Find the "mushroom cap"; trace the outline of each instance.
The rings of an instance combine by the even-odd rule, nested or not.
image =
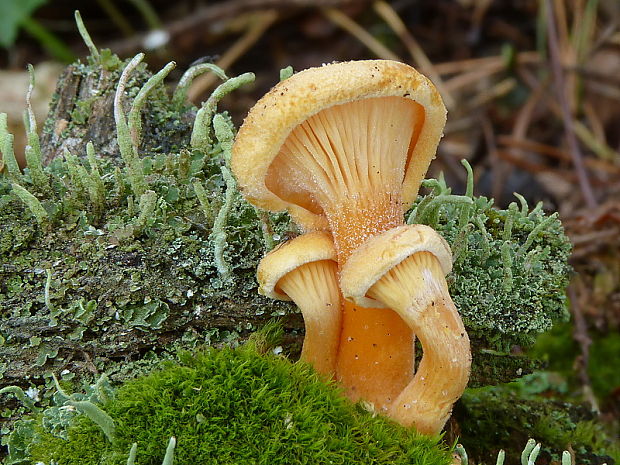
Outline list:
[[[381,308],[383,304],[366,296],[369,289],[391,269],[412,255],[419,252],[431,252],[439,262],[445,276],[452,270],[452,256],[450,248],[445,239],[429,226],[417,224],[415,225],[404,225],[389,230],[364,242],[348,259],[341,271],[340,278],[340,286],[344,298],[364,307]]]
[[[240,190],[248,201],[258,207],[272,211],[288,210],[296,222],[308,230],[327,228],[327,222],[324,216],[295,203],[293,199],[281,198],[267,187],[266,180],[270,166],[278,154],[284,142],[293,129],[310,117],[327,108],[364,99],[380,97],[399,97],[415,101],[423,110],[421,129],[413,131],[412,141],[414,156],[408,155],[402,187],[403,211],[415,200],[420,184],[436,151],[446,120],[446,109],[438,92],[430,80],[406,64],[389,60],[363,60],[329,64],[319,67],[306,69],[279,83],[257,102],[247,115],[240,129],[232,150],[231,166],[237,178]]]
[[[291,299],[285,294],[279,291],[277,287],[278,281],[290,272],[305,264],[317,261],[326,260],[336,261],[336,252],[330,235],[324,232],[312,232],[300,236],[280,244],[266,255],[259,264],[257,270],[257,278],[259,285],[259,294],[278,300],[290,301]]]

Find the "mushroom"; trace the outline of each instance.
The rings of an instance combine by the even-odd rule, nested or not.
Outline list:
[[[408,65],[388,60],[370,60],[331,64],[305,70],[279,83],[252,108],[240,129],[233,147],[231,165],[242,193],[249,202],[263,209],[274,211],[286,210],[303,230],[329,230],[332,234],[340,269],[345,265],[350,254],[367,239],[404,223],[403,214],[416,197],[419,186],[433,157],[445,123],[446,111],[440,96],[430,81]],[[364,308],[345,301],[337,365],[337,376],[349,397],[355,400],[362,398],[374,404],[376,409],[385,409],[413,377],[413,333],[397,314],[389,308]]]
[[[301,359],[312,364],[316,371],[330,377],[334,375],[341,323],[341,299],[338,285],[336,256],[331,237],[324,232],[315,232],[302,235],[280,245],[267,254],[260,262],[257,272],[257,277],[259,284],[259,293],[271,298],[281,300],[292,300],[301,309],[305,326],[305,336],[301,355]]]
[[[444,239],[430,227],[422,225],[405,225],[390,230],[368,240],[351,255],[341,272],[340,285],[344,298],[363,303],[375,300],[395,310],[412,329],[420,340],[423,350],[423,356],[413,380],[398,396],[387,411],[388,415],[403,426],[415,426],[417,430],[425,434],[438,434],[449,417],[453,405],[463,393],[469,378],[471,359],[469,340],[461,319],[448,291],[445,275],[450,272],[452,265],[450,248]]]

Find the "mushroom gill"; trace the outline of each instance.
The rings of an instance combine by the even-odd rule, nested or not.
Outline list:
[[[341,296],[338,284],[336,258],[332,240],[328,234],[321,232],[314,232],[302,235],[282,244],[268,253],[260,262],[257,272],[260,293],[268,297],[281,300],[292,300],[299,308],[304,318],[305,336],[302,350],[301,359],[312,364],[317,371],[329,377],[334,375],[341,328]]]
[[[297,204],[326,217],[335,242],[339,262],[344,262],[352,250],[369,237],[403,223],[402,187],[407,162],[411,157],[424,116],[423,108],[414,101],[399,97],[376,97],[333,106],[322,110],[294,128],[286,139],[270,167],[266,180],[267,188],[282,198],[295,199]],[[279,179],[288,179],[282,184]]]
[[[322,260],[305,264],[287,274],[278,281],[277,288],[291,299],[300,309],[304,318],[305,334],[301,355],[301,360],[311,363],[318,372],[330,376],[334,374],[341,324],[341,310],[340,293],[337,280],[337,264],[330,260]]]

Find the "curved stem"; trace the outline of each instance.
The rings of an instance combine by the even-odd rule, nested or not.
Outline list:
[[[469,378],[471,359],[469,339],[457,310],[449,295],[446,282],[438,260],[430,252],[421,252],[410,256],[383,276],[369,291],[368,295],[393,308],[413,330],[421,342],[424,351],[422,360],[412,381],[398,396],[388,411],[389,416],[404,426],[413,426],[423,434],[438,434],[449,417],[454,403],[462,394]]]
[[[412,381],[414,368],[414,334],[411,329],[395,311],[390,308],[363,308],[345,300],[343,307],[342,331],[336,371],[338,380],[351,400],[355,402],[361,399],[371,403],[377,411],[386,411],[395,398]],[[342,203],[336,208],[326,210],[337,253],[340,270],[345,266],[350,255],[369,238],[401,225],[403,221],[400,197],[394,194],[377,192],[350,204]]]

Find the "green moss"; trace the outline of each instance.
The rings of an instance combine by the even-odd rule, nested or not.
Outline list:
[[[506,385],[467,390],[455,408],[455,416],[458,420],[461,431],[460,441],[467,447],[468,453],[478,461],[491,463],[499,448],[505,449],[508,455],[517,456],[523,443],[529,438],[533,438],[544,445],[542,454],[554,460],[559,460],[562,450],[572,449],[576,454],[578,464],[612,464],[620,459],[620,443],[612,437],[596,419],[595,415],[587,407],[553,399],[559,391],[565,391],[566,386],[562,379],[548,373],[540,372],[516,382]]]
[[[611,331],[606,335],[595,337],[590,348],[590,356],[588,369],[593,388],[595,392],[600,398],[604,398],[610,395],[614,389],[620,388],[620,373],[617,364],[610,363],[610,354],[620,354],[620,333]]]
[[[128,382],[117,390],[112,401],[102,406],[114,420],[117,434],[114,443],[105,443],[93,424],[82,417],[77,417],[68,430],[68,441],[43,433],[38,436],[38,443],[31,447],[32,460],[47,463],[53,460],[60,464],[124,464],[132,443],[138,443],[137,464],[160,464],[169,437],[176,436],[175,463],[228,464],[259,464],[334,463],[447,465],[451,461],[447,449],[432,438],[425,438],[353,406],[332,386],[323,383],[310,367],[304,364],[292,364],[285,359],[271,355],[260,355],[251,345],[240,349],[209,350],[181,355],[180,363],[172,363],[150,375]]]

